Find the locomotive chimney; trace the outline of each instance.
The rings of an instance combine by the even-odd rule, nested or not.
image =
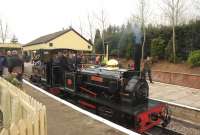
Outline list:
[[[141,40],[142,36],[141,29],[139,25],[135,23],[133,26],[133,40],[135,41],[134,48],[134,59],[133,57],[135,64],[135,69],[136,71],[140,71],[141,54],[141,50],[142,42]]]

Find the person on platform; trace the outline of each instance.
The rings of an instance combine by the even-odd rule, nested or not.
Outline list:
[[[8,69],[8,72],[11,73],[12,71],[12,67],[11,63],[12,65],[11,61],[12,57],[11,51],[7,51],[6,61],[6,65]]]
[[[143,75],[146,80],[146,74],[148,74],[149,79],[150,83],[153,83],[151,74],[151,70],[152,62],[149,56],[148,55],[147,59],[145,59],[142,63],[142,77]]]
[[[12,68],[11,73],[12,73],[16,74],[16,78],[20,81],[22,81],[23,71],[23,64],[24,66],[22,58],[20,58],[16,50],[13,50],[12,52],[12,56],[10,61],[12,66],[11,65]]]
[[[65,69],[65,60],[64,53],[60,51],[55,55],[55,57],[53,63],[53,68],[52,66],[53,70],[53,75],[55,79],[54,83],[60,84],[64,85],[64,80],[65,74],[63,74]]]
[[[70,53],[68,59],[67,58],[68,70],[70,71],[74,71],[75,67],[75,55],[72,53]]]
[[[0,50],[0,76],[4,75],[3,74],[4,68],[6,65],[6,59],[2,52]]]
[[[100,56],[98,56],[100,55],[96,56],[95,60],[95,64],[98,65],[100,64]]]
[[[128,63],[128,68],[132,70],[135,70],[135,64],[133,63],[129,64]]]
[[[82,55],[79,53],[78,52],[76,59],[76,63],[78,68],[81,68],[82,66],[81,59],[82,61]]]

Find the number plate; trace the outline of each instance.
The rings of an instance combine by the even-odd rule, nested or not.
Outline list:
[[[103,82],[103,78],[95,76],[91,76],[91,80],[99,82]]]

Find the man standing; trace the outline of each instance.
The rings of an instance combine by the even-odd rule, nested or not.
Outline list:
[[[6,59],[2,52],[0,50],[0,76],[4,75],[3,74],[3,71],[6,64]]]
[[[17,74],[16,78],[20,81],[22,81],[23,71],[23,61],[19,56],[16,50],[13,50],[12,53],[11,63],[12,67],[12,71],[10,72],[13,72]]]
[[[147,57],[147,58],[148,59],[144,60],[143,65],[142,74],[146,80],[146,72],[148,75],[150,83],[153,83],[151,75],[151,68],[152,62],[150,58],[151,57]]]

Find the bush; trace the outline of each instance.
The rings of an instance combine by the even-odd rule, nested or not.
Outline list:
[[[187,60],[189,64],[193,67],[195,67],[200,66],[200,50],[198,50],[191,52],[189,55],[188,60]]]
[[[16,74],[11,73],[13,74],[9,74],[3,78],[5,78],[5,79],[17,87],[21,89],[22,89],[22,81],[21,83],[18,79],[17,81]]]
[[[151,41],[151,56],[155,58],[156,57],[159,59],[164,58],[165,50],[164,40],[163,39],[159,37],[160,38],[156,38]]]

